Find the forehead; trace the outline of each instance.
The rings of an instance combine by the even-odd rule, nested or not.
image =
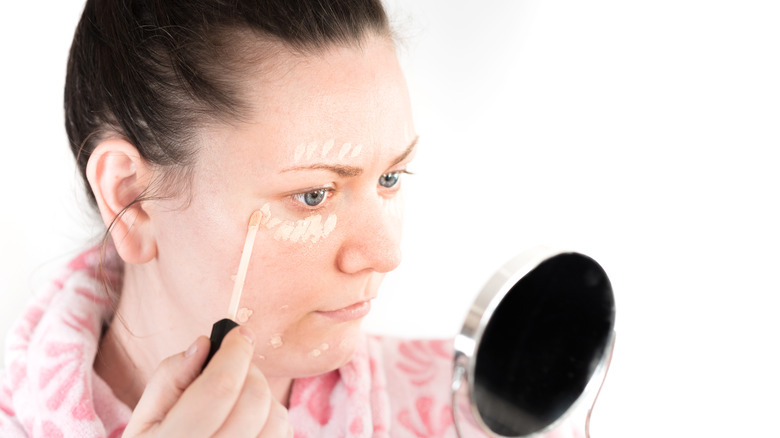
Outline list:
[[[366,41],[361,47],[331,47],[314,54],[303,55],[282,49],[277,52],[269,68],[250,78],[247,98],[252,108],[251,123],[275,140],[276,146],[294,148],[302,143],[335,138],[339,141],[361,142],[367,145],[382,146],[387,142],[401,147],[411,123],[411,112],[407,88],[390,39],[377,37]]]

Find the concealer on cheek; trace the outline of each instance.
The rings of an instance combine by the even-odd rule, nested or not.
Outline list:
[[[242,324],[246,323],[251,317],[254,311],[248,308],[244,307],[239,309],[236,316],[237,318],[237,322],[241,323]]]
[[[404,208],[403,202],[400,196],[393,196],[389,198],[382,198],[382,203],[385,210],[389,215],[400,218],[403,216],[403,212]]]
[[[324,239],[334,230],[337,223],[337,216],[334,214],[329,214],[324,220],[321,214],[316,214],[300,220],[294,221],[286,220],[275,217],[271,214],[270,208],[270,204],[265,204],[260,210],[263,214],[260,224],[269,230],[273,230],[273,236],[276,241],[288,241],[296,243],[316,243],[322,239]]]
[[[315,358],[320,356],[329,349],[329,345],[326,343],[322,343],[319,347],[314,349],[309,353],[311,357],[315,357]]]

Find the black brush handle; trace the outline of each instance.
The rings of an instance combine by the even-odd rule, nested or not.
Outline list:
[[[239,325],[239,324],[228,318],[224,318],[213,324],[210,339],[210,350],[202,368],[204,369],[220,347],[223,339],[231,330]]]

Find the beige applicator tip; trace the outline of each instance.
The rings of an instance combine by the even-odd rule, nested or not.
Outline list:
[[[253,212],[250,218],[249,223],[249,227],[258,227],[260,224],[263,217],[263,213],[259,210]]]
[[[202,368],[203,370],[219,348],[223,339],[229,331],[238,325],[236,322],[239,303],[254,243],[255,237],[264,214],[259,210],[252,213],[250,219],[237,273],[234,280],[234,286],[228,311],[227,318],[224,318],[213,325],[210,339],[211,341],[210,350]],[[242,322],[246,322],[251,314],[251,310],[245,309],[241,310],[245,310],[241,318],[237,318]]]

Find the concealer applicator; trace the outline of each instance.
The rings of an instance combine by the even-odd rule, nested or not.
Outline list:
[[[263,214],[260,210],[253,212],[250,218],[246,237],[237,273],[235,278],[233,290],[228,310],[227,317],[220,320],[213,325],[210,340],[210,350],[203,366],[204,369],[221,345],[223,339],[229,331],[239,325],[235,321],[248,267],[252,252],[256,235]]]

